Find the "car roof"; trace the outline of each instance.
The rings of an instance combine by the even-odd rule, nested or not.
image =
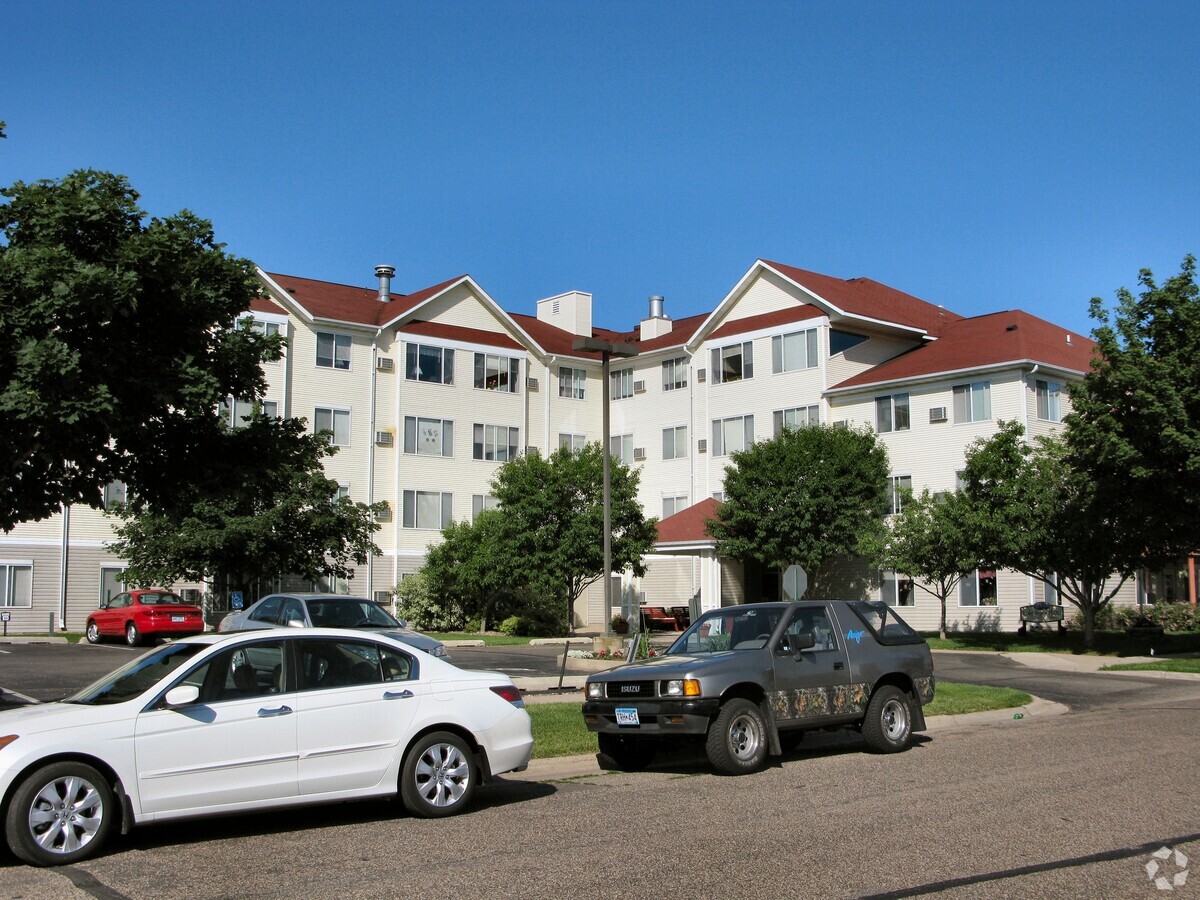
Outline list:
[[[366,602],[373,602],[364,597],[316,592],[275,592],[265,596],[259,601],[275,597],[305,600],[343,601]]]
[[[360,640],[381,638],[402,649],[410,650],[419,648],[392,636],[386,631],[321,627],[299,629],[279,627],[268,629],[248,629],[225,632],[209,632],[175,639],[176,643],[214,645],[241,638],[249,640],[260,639],[277,639],[283,636],[290,638],[317,638],[324,637],[344,639],[351,638]]]

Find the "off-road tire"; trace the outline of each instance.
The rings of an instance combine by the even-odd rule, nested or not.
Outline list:
[[[756,771],[764,764],[769,750],[766,719],[758,706],[747,699],[734,698],[724,704],[715,720],[711,723],[706,740],[706,751],[709,761],[718,772],[735,775],[746,774]]]
[[[877,689],[870,700],[862,726],[862,734],[867,744],[873,751],[881,753],[893,753],[903,751],[910,745],[912,736],[912,701],[908,694],[893,685],[886,685]]]

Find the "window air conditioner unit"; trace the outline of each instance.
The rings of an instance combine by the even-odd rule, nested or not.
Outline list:
[[[525,446],[524,451],[525,455],[528,456],[533,455],[539,453],[539,449],[535,446]]]
[[[386,606],[391,606],[393,595],[391,591],[381,591],[373,591],[373,599],[376,604]]]
[[[932,423],[943,422],[947,421],[947,412],[946,407],[931,407],[929,414],[929,421]]]
[[[634,448],[633,457],[635,461],[644,461],[646,458],[646,452],[645,448]]]
[[[393,446],[394,437],[392,432],[387,430],[383,430],[375,432],[375,443],[379,446]]]
[[[377,357],[376,364],[377,371],[384,372],[390,372],[394,370],[394,361],[392,358],[384,357]]]
[[[697,370],[696,375],[696,379],[698,383],[702,383],[706,382],[706,376],[707,370],[702,368]]]
[[[700,439],[697,443],[697,453],[707,453],[707,439]]]
[[[539,390],[539,383],[537,378],[533,377],[527,377],[526,384],[527,382],[527,391],[536,392]]]
[[[843,428],[848,427],[848,419],[842,419],[840,420],[836,420],[832,423],[833,427],[841,427]]]
[[[635,394],[641,394],[646,392],[646,382],[643,380],[639,380],[633,382],[633,389]]]
[[[389,505],[376,512],[374,516],[375,520],[379,522],[390,522],[392,519],[392,511],[390,505]]]

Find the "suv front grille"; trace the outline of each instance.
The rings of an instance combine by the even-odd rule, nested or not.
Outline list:
[[[606,696],[610,699],[634,699],[655,697],[654,681],[632,681],[630,682],[608,682]]]

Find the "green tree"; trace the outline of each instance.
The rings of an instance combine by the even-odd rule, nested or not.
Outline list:
[[[10,531],[17,522],[45,518],[65,504],[101,505],[104,485],[119,478],[147,502],[167,501],[190,472],[171,465],[170,448],[191,442],[193,432],[209,430],[219,402],[227,396],[259,398],[266,385],[260,363],[281,356],[280,341],[237,326],[257,289],[251,262],[228,255],[215,240],[211,224],[186,211],[150,221],[137,205],[138,195],[123,176],[87,170],[75,172],[58,181],[18,182],[0,192],[9,201],[0,208],[0,332],[5,334],[7,351],[0,355],[0,412],[8,425],[4,454],[0,455],[0,530]]]
[[[1097,615],[1145,563],[1144,548],[1137,525],[1123,508],[1112,506],[1091,473],[1076,467],[1062,439],[1041,437],[1031,445],[1023,439],[1024,428],[1016,422],[1001,422],[999,430],[991,439],[979,441],[968,450],[964,475],[971,547],[979,562],[1009,568],[1056,587],[1061,597],[1082,611],[1085,645],[1093,646]]]
[[[194,446],[177,448],[176,466],[194,468],[169,505],[150,504],[136,494],[121,514],[129,516],[115,528],[114,552],[128,561],[127,580],[140,584],[169,584],[179,580],[201,581],[218,575],[227,580],[228,587],[252,594],[255,582],[291,573],[313,581],[325,576],[351,578],[353,564],[365,564],[368,553],[378,553],[371,536],[380,527],[373,521],[373,508],[338,495],[338,484],[323,473],[322,460],[336,453],[326,433],[311,435],[299,419],[274,420],[259,414],[244,426],[233,430],[220,425]]]
[[[937,598],[940,604],[939,635],[945,639],[947,600],[956,589],[964,576],[976,567],[978,560],[969,549],[970,527],[968,509],[963,497],[956,493],[933,495],[926,489],[919,495],[905,499],[900,513],[891,518],[878,556],[884,566],[914,578],[916,586]]]
[[[1093,333],[1099,347],[1092,369],[1069,393],[1073,410],[1067,417],[1066,437],[1073,467],[1086,471],[1095,482],[1099,504],[1122,508],[1124,515],[1137,523],[1146,564],[1156,565],[1200,549],[1200,290],[1197,286],[1195,257],[1185,257],[1180,273],[1158,286],[1149,270],[1142,269],[1138,279],[1143,291],[1137,296],[1123,287],[1117,293],[1117,306],[1110,314],[1099,297],[1091,301],[1091,316],[1100,323]]]
[[[561,448],[545,458],[536,452],[511,460],[501,466],[492,482],[492,491],[502,510],[502,536],[511,583],[525,585],[539,592],[563,599],[570,630],[575,602],[603,573],[602,451],[598,443],[593,443],[576,452]],[[651,551],[657,536],[654,519],[646,519],[637,497],[639,473],[613,459],[610,468],[611,528],[611,555],[613,572],[629,570],[639,576],[645,573],[644,556]]]
[[[480,617],[482,631],[488,631],[497,600],[510,585],[510,564],[504,541],[504,516],[496,510],[484,510],[473,523],[453,522],[442,533],[442,541],[430,548],[421,571],[429,586],[432,594],[444,603],[453,603],[465,617]]]
[[[812,425],[786,429],[774,438],[733,453],[732,463],[725,468],[724,501],[708,529],[717,540],[719,554],[738,559],[753,559],[782,573],[791,565],[799,564],[808,575],[808,596],[821,594],[822,564],[835,557],[856,554],[880,537],[889,508],[888,464],[886,450],[869,430],[860,431],[840,426]]]

